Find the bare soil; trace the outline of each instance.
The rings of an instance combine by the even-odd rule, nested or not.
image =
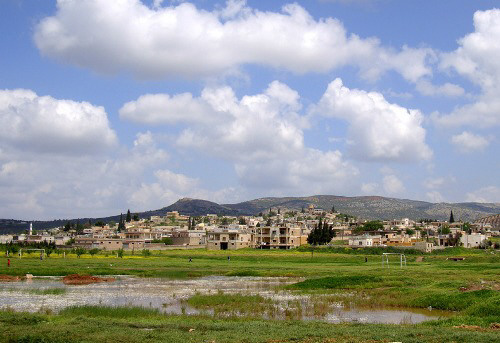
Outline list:
[[[73,285],[84,285],[103,282],[112,282],[116,280],[115,278],[106,278],[98,277],[90,275],[72,274],[65,276],[62,280],[64,284]]]
[[[9,275],[0,274],[0,282],[13,282],[20,281],[21,279],[21,278],[17,276],[13,276]]]

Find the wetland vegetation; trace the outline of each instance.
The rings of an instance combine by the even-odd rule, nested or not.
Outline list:
[[[122,258],[103,253],[92,256],[84,255],[80,258],[52,256],[42,261],[36,258],[11,259],[11,267],[1,260],[0,274],[16,276],[31,274],[38,276],[64,276],[70,274],[109,275],[127,275],[186,280],[213,275],[240,277],[290,277],[301,278],[292,284],[277,285],[275,292],[288,292],[295,296],[286,301],[287,306],[281,320],[271,319],[278,304],[270,297],[242,292],[195,293],[182,300],[187,306],[208,311],[192,315],[165,315],[160,309],[100,306],[69,307],[58,312],[29,313],[7,310],[0,313],[0,325],[5,328],[0,334],[0,341],[140,341],[233,342],[237,341],[254,342],[268,341],[329,342],[401,341],[406,342],[487,342],[498,341],[500,337],[500,294],[499,289],[500,269],[499,257],[490,251],[475,251],[462,254],[460,250],[455,250],[456,254],[422,254],[424,260],[417,263],[417,255],[407,255],[408,265],[401,270],[395,258],[388,267],[382,267],[381,256],[376,254],[347,253],[343,254],[326,250],[311,251],[269,251],[247,250],[226,252],[212,251],[168,251],[145,256],[141,254],[127,254]],[[345,308],[372,309],[396,309],[416,308],[453,311],[452,316],[418,324],[401,324],[397,325],[348,323],[332,324],[314,320],[297,320],[307,316],[322,313],[341,303]],[[302,295],[313,299],[306,305],[300,300]],[[465,260],[453,261],[448,256],[464,256]],[[12,283],[0,283],[0,287],[11,287]]]

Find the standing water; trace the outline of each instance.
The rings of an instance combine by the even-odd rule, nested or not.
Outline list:
[[[281,287],[301,280],[296,278],[268,277],[236,277],[214,276],[183,280],[177,280],[154,278],[141,278],[126,276],[119,276],[116,281],[75,286],[62,284],[60,277],[40,277],[20,282],[0,283],[0,309],[35,312],[42,311],[58,311],[67,307],[88,305],[111,306],[136,306],[156,309],[167,314],[214,314],[211,310],[200,310],[188,305],[187,300],[194,295],[227,294],[256,295],[272,300],[273,312],[261,315],[265,318],[283,319],[291,317],[295,319],[307,320],[316,319],[333,323],[346,322],[385,323],[416,323],[451,315],[447,312],[410,309],[401,310],[345,308],[343,302],[322,303],[314,302],[314,296],[293,293],[282,289]],[[352,294],[344,294],[347,302]],[[318,304],[321,309],[317,310]]]

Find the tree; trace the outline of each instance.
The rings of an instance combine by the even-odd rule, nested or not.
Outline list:
[[[408,228],[406,230],[406,234],[409,234],[407,235],[412,236],[414,233],[415,235],[415,230]]]
[[[114,228],[116,226],[116,222],[114,221],[110,221],[109,223],[108,221],[108,225],[110,228]]]
[[[122,249],[118,249],[117,252],[117,254],[119,258],[123,258],[124,252],[124,250]]]
[[[91,249],[88,251],[89,253],[92,257],[98,253],[99,251],[100,250],[96,248],[92,248],[94,249]]]
[[[86,251],[84,248],[79,247],[74,250],[74,251],[77,256],[77,258],[81,258],[79,257],[87,252]]]
[[[104,227],[105,225],[106,224],[102,221],[97,221],[96,223],[95,221],[95,226],[99,226]]]
[[[260,222],[258,222],[256,226],[256,227],[260,227]]]
[[[455,222],[453,214],[453,212],[451,209],[450,214],[449,223],[453,223]]]
[[[242,225],[246,225],[246,221],[244,217],[240,217],[239,220],[239,224]]]
[[[268,218],[266,223],[267,224],[265,225],[270,227],[272,225],[272,221],[271,218]]]
[[[119,232],[125,231],[126,227],[125,228],[125,224],[123,220],[123,216],[121,213],[120,218],[119,224],[117,230]]]
[[[305,210],[303,206],[302,205],[301,212],[301,213],[305,213]]]
[[[383,227],[383,223],[381,221],[375,220],[377,221],[369,221],[363,224],[362,229],[364,231],[375,231],[382,230],[384,226]]]
[[[439,228],[438,232],[441,234],[446,235],[446,234],[450,234],[451,231],[449,227],[447,226],[441,226],[443,227]]]
[[[131,222],[132,218],[131,219],[131,214],[130,209],[128,209],[126,217],[126,222]]]
[[[65,225],[63,229],[63,231],[68,232],[66,231],[70,231],[72,227],[71,222],[68,221]]]
[[[335,213],[335,208],[333,204],[332,206],[331,213]]]
[[[134,214],[133,216],[133,220],[135,221],[139,221],[139,217],[138,214]]]

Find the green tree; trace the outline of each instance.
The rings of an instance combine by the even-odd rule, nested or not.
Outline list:
[[[63,231],[68,232],[66,231],[70,231],[72,227],[71,222],[68,221],[65,225],[63,229]]]
[[[110,228],[114,228],[116,226],[116,222],[114,221],[110,221],[109,220],[108,225]]]
[[[144,257],[148,257],[152,255],[151,251],[148,249],[143,249],[142,252],[141,252]]]
[[[134,214],[133,216],[133,220],[135,221],[139,221],[139,217],[138,214]]]
[[[335,207],[332,205],[331,213],[335,213]]]
[[[117,255],[119,258],[123,258],[124,254],[124,250],[122,249],[118,249],[117,251]]]
[[[455,222],[453,214],[453,212],[451,209],[450,214],[449,223],[453,223]]]
[[[131,222],[132,219],[130,209],[128,209],[126,217],[126,222],[129,222],[127,223]]]
[[[96,248],[92,248],[94,249],[91,249],[88,251],[89,253],[92,257],[98,253],[99,251],[100,250]]]
[[[246,221],[244,217],[240,217],[239,220],[239,224],[242,225],[246,225]]]
[[[123,219],[123,215],[121,213],[119,223],[117,230],[119,232],[125,231],[126,227],[125,228],[125,223]]]
[[[443,234],[443,235],[450,234],[451,231],[449,227],[445,225],[440,228],[439,227],[438,233]]]
[[[375,221],[369,221],[363,224],[362,229],[364,231],[375,231],[382,230],[384,227],[382,222],[377,220]]]
[[[79,258],[86,253],[86,250],[85,249],[81,247],[76,247],[78,248],[74,249],[74,253],[78,256],[76,257]]]

